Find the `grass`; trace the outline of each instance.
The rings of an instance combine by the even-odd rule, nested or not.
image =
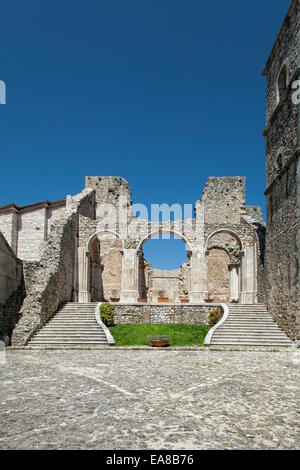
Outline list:
[[[119,324],[109,329],[115,341],[115,346],[137,346],[150,345],[149,341],[147,341],[147,336],[166,335],[170,336],[170,346],[202,346],[206,335],[210,328],[208,325],[200,324],[195,325],[185,324]]]

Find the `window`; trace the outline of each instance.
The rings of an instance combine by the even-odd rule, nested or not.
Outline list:
[[[277,156],[276,163],[278,172],[280,172],[282,170],[283,166],[283,158],[281,153]]]
[[[287,87],[287,69],[285,65],[284,65],[281,70],[278,80],[278,88],[279,100],[281,99]]]

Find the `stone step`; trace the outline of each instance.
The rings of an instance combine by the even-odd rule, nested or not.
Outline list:
[[[252,339],[244,339],[246,340],[240,339],[234,339],[230,340],[226,339],[216,338],[217,339],[213,339],[212,344],[222,343],[235,344],[245,343],[252,342],[256,342],[260,344],[265,343],[271,344],[273,343],[280,344],[284,344],[291,345],[291,342],[286,340],[278,340],[256,339],[258,338]]]
[[[238,330],[240,329],[234,330],[224,330],[221,328],[215,331],[214,335],[234,335],[232,334],[239,335],[267,335],[275,335],[285,337],[286,335],[285,333],[279,330],[260,330],[262,331],[254,330]]]
[[[65,331],[59,332],[53,331],[55,332],[47,331],[49,332],[43,331],[41,330],[37,335],[36,337],[49,336],[66,336],[64,337],[71,336],[92,336],[90,337],[101,336],[106,337],[104,332],[90,331],[85,332],[71,331]]]
[[[215,334],[214,336],[214,340],[217,339],[250,339],[254,338],[255,339],[263,340],[267,339],[268,340],[275,339],[279,341],[283,341],[290,342],[284,336],[270,335],[256,335],[258,334],[253,335],[249,334],[250,335],[231,334],[227,335],[221,334]]]
[[[276,322],[268,312],[264,305],[229,305],[229,313],[228,317],[222,325],[214,331],[210,345],[237,346],[260,346],[291,347],[292,343],[284,331],[280,329]]]
[[[215,331],[214,335],[262,335],[270,335],[275,336],[273,335],[285,337],[285,334],[279,331],[274,330],[266,332],[263,332],[255,330],[222,330],[220,329]]]
[[[282,344],[278,344],[274,342],[266,343],[249,342],[245,343],[238,343],[234,342],[230,343],[231,342],[227,342],[223,343],[211,343],[211,346],[228,346],[232,347],[251,346],[269,347],[284,348],[290,348],[290,345]]]
[[[92,345],[107,345],[108,343],[104,330],[97,322],[95,316],[95,311],[96,303],[90,304],[68,303],[60,309],[50,321],[42,328],[36,334],[29,343],[29,345],[41,345],[45,346],[50,345],[79,345],[83,344]]]
[[[55,341],[48,340],[46,341],[36,340],[32,340],[29,345],[56,345],[54,344],[61,345],[66,344],[70,345],[72,344],[77,345],[84,344],[88,344],[93,345],[91,344],[100,345],[98,344],[107,345],[107,341],[95,341],[85,340],[81,340],[67,341],[69,340]]]

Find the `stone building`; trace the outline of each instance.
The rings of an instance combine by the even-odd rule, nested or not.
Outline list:
[[[9,205],[0,208],[0,228],[14,253],[23,261],[26,296],[18,315],[20,319],[13,333],[13,340],[17,343],[24,341],[24,329],[30,335],[50,318],[61,304],[71,300],[76,302],[107,301],[126,303],[136,303],[141,299],[145,302],[157,302],[160,296],[171,302],[203,303],[208,296],[218,302],[239,302],[243,304],[251,304],[264,301],[264,285],[263,274],[265,230],[260,208],[245,206],[245,177],[224,177],[208,179],[201,199],[194,204],[195,218],[156,222],[138,217],[132,209],[131,191],[128,183],[121,177],[86,177],[85,188],[79,195],[52,203],[48,201],[24,207]],[[187,250],[187,261],[177,270],[165,271],[154,269],[143,256],[143,245],[149,238],[162,233],[175,235],[185,242]]]
[[[266,98],[267,120],[264,134],[266,141],[266,182],[267,214],[266,259],[265,265],[266,285],[265,283],[267,307],[271,313],[292,338],[300,337],[299,278],[300,244],[300,168],[299,164],[300,140],[299,106],[296,101],[295,86],[300,77],[300,32],[299,28],[300,12],[299,0],[293,0],[263,71],[266,81]]]

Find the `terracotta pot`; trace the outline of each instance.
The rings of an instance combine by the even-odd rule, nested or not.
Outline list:
[[[214,301],[214,299],[205,299],[203,300],[207,303],[213,303]]]
[[[166,298],[159,297],[158,300],[159,303],[167,303],[170,301],[168,300],[170,299]]]
[[[181,303],[189,303],[189,300],[187,299],[181,299]]]
[[[110,301],[113,302],[120,302],[120,298],[111,298]]]
[[[169,342],[168,340],[154,340],[150,339],[151,344],[156,347],[162,347],[166,346]]]
[[[147,303],[147,299],[138,299],[138,302],[141,303]]]

